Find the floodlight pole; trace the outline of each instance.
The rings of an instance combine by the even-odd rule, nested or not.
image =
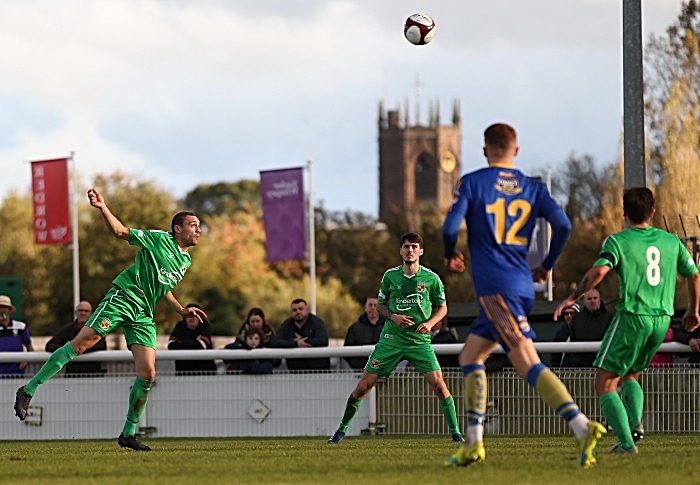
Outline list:
[[[623,0],[623,79],[624,133],[624,189],[637,186],[646,187],[647,183],[646,178],[644,120],[643,81],[642,13],[642,0]]]

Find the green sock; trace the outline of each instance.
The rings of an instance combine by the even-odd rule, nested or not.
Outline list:
[[[345,410],[338,430],[344,433],[346,433],[349,426],[360,407],[363,400],[355,398],[351,393],[347,401]]]
[[[644,401],[644,393],[640,385],[637,380],[626,380],[621,384],[622,396],[622,400],[627,414],[630,427],[633,427],[642,422],[642,417]]]
[[[450,396],[443,400],[439,400],[440,407],[449,427],[450,434],[460,433],[455,407],[454,400],[452,396]]]
[[[24,392],[32,396],[35,394],[39,385],[47,381],[62,369],[64,365],[77,356],[77,355],[69,341],[68,343],[54,351],[50,357],[40,369],[35,376],[31,379],[29,383],[24,386]]]
[[[633,448],[634,445],[626,411],[621,399],[617,392],[610,392],[600,396],[600,402],[603,413],[616,434],[623,448],[628,450]]]
[[[151,382],[137,377],[131,389],[129,400],[129,406],[127,414],[127,418],[122,433],[125,437],[128,436],[134,435],[136,431],[136,427],[143,413],[148,398],[148,394],[150,390]]]

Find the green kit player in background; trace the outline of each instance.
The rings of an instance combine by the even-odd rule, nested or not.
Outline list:
[[[171,289],[180,282],[192,262],[187,248],[198,244],[201,233],[199,219],[192,212],[180,212],[174,216],[171,227],[172,233],[164,231],[128,229],[109,210],[102,196],[94,189],[89,189],[88,196],[91,205],[100,210],[107,226],[116,237],[141,247],[132,265],[117,276],[111,288],[80,332],[74,339],[55,351],[34,377],[24,386],[18,389],[14,407],[16,416],[21,420],[25,420],[30,402],[38,387],[60,371],[65,364],[90,348],[108,333],[118,328],[122,328],[128,346],[134,357],[137,377],[131,389],[126,422],[118,441],[119,446],[139,451],[150,451],[149,447],[140,442],[135,436],[137,424],[144,410],[150,389],[155,377],[155,365],[156,329],[153,317],[156,303],[162,299],[180,315],[201,320],[206,314],[196,307],[183,308],[171,293]]]
[[[403,264],[386,271],[381,281],[377,308],[379,313],[387,319],[380,338],[368,360],[360,381],[349,397],[339,428],[329,440],[327,444],[340,444],[362,401],[371,390],[380,376],[387,377],[401,360],[407,360],[422,374],[439,399],[441,410],[446,419],[453,441],[463,442],[459,428],[453,399],[444,381],[441,370],[431,344],[430,330],[447,315],[447,308],[443,285],[437,274],[419,264],[419,259],[423,252],[423,239],[418,234],[409,233],[401,237],[399,248]]]
[[[598,368],[595,387],[604,415],[620,441],[613,446],[612,453],[639,453],[635,443],[643,437],[642,416],[644,397],[638,378],[660,346],[668,329],[673,314],[677,272],[688,280],[689,306],[683,317],[683,325],[690,331],[700,326],[699,306],[700,302],[700,275],[693,259],[677,236],[649,225],[655,211],[653,194],[648,188],[636,187],[625,191],[623,198],[623,208],[626,224],[626,229],[607,238],[603,244],[599,257],[572,294],[556,308],[554,316],[555,321],[563,311],[588,290],[595,287],[611,269],[617,272],[619,279],[619,300],[614,317],[603,339],[594,364]],[[618,383],[622,392],[622,399],[617,392]]]

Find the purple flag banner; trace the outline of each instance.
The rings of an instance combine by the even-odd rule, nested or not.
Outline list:
[[[530,242],[526,259],[531,268],[541,264],[545,256],[545,246],[546,242],[545,237],[545,230],[547,222],[544,218],[538,218]]]
[[[303,259],[307,258],[306,251],[305,211],[303,184],[303,167],[260,172],[261,180],[260,185],[261,189],[263,212],[263,219],[266,236],[266,244],[267,260],[272,261],[298,259]]]

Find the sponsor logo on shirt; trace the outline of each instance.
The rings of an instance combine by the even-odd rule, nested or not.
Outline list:
[[[185,272],[186,268],[184,265],[180,270],[174,271],[169,271],[164,268],[160,268],[158,275],[158,281],[162,284],[170,286],[175,286],[182,278]]]
[[[384,333],[384,338],[391,339],[392,339],[395,337],[391,334],[387,334],[389,333],[385,334]]]
[[[423,300],[423,296],[419,293],[415,293],[407,296],[406,298],[396,298],[396,309],[399,311],[405,311],[411,308],[416,306],[420,306]]]
[[[522,189],[519,185],[519,181],[516,179],[514,174],[507,172],[499,172],[499,177],[494,188],[500,192],[510,195],[515,195],[521,193]]]

